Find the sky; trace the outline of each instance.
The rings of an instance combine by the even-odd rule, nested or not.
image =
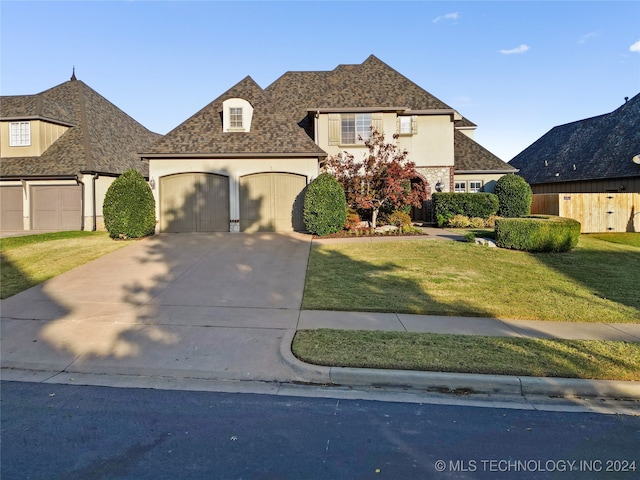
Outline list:
[[[340,64],[359,64],[372,54],[478,125],[474,140],[507,162],[555,126],[611,112],[640,92],[640,1],[353,1],[68,1],[26,1],[0,0],[0,95],[24,95],[38,93],[69,80],[74,68],[77,77],[150,130],[164,135],[244,78],[249,75],[264,89],[288,71],[330,71]]]

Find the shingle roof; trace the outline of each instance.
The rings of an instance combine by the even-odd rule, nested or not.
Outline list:
[[[472,171],[490,171],[508,173],[513,173],[517,171],[514,167],[506,163],[495,155],[460,131],[454,130],[454,160],[455,172]]]
[[[298,121],[305,118],[308,109],[376,107],[405,107],[415,110],[440,109],[452,109],[449,106],[371,54],[362,64],[350,65],[340,65],[331,71],[287,72],[265,89],[280,106]]]
[[[161,136],[151,132],[81,81],[71,80],[36,95],[0,97],[0,118],[4,120],[9,119],[39,119],[57,122],[71,127],[39,157],[2,158],[0,162],[0,175],[5,177],[14,176],[61,176],[76,175],[82,172],[94,172],[120,174],[130,168],[134,168],[146,175],[148,166],[141,162],[137,154]]]
[[[271,99],[255,82],[251,77],[247,77],[170,132],[153,146],[144,152],[144,157],[166,154],[189,155],[258,154],[292,154],[326,156],[325,152],[316,145],[289,117],[285,116]],[[254,108],[250,131],[246,132],[223,132],[222,117],[223,101],[230,98],[241,98],[247,100]]]
[[[640,167],[632,162],[632,158],[640,152],[640,93],[613,112],[555,127],[514,158],[508,163],[520,170],[519,174],[531,184],[550,183],[635,176],[640,176]]]

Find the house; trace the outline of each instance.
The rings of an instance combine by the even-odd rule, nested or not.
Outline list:
[[[205,231],[288,231],[302,229],[302,201],[306,185],[317,176],[323,161],[329,156],[347,150],[357,156],[366,153],[365,141],[373,129],[383,133],[389,142],[396,133],[399,148],[408,150],[410,159],[416,163],[418,175],[415,182],[425,182],[428,192],[461,190],[478,192],[490,188],[497,177],[517,171],[473,141],[475,125],[450,107],[375,57],[370,55],[362,64],[340,65],[331,71],[309,71],[287,72],[264,90],[247,77],[177,127],[141,155],[142,160],[149,162],[149,176],[156,200],[160,232]],[[425,209],[415,211],[416,220],[429,220]]]
[[[102,202],[107,189],[114,179],[129,168],[137,168],[145,177],[147,165],[140,162],[138,154],[161,136],[145,128],[76,77],[74,73],[70,80],[38,94],[0,97],[0,230],[94,230],[102,228]]]
[[[640,166],[632,160],[640,153],[640,93],[610,113],[554,127],[547,133],[511,160],[508,164],[519,169],[519,175],[523,176],[532,187],[533,193],[585,193],[640,192]]]

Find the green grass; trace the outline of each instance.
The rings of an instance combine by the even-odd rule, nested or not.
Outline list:
[[[20,292],[110,252],[126,246],[127,242],[111,240],[107,232],[68,231],[6,238],[0,239],[0,298],[3,299]]]
[[[640,323],[640,250],[631,239],[626,244],[614,243],[589,235],[582,235],[578,247],[568,253],[531,253],[479,246],[471,243],[425,240],[407,242],[345,243],[314,245],[311,252],[303,303],[303,309],[318,309],[385,312],[579,322],[601,322]]]
[[[640,381],[640,343],[584,340],[552,340],[399,332],[328,330],[298,330],[291,350],[301,360],[309,363],[328,366],[352,367],[488,374]]]
[[[588,237],[619,244],[632,246],[640,249],[640,233],[599,233],[597,234],[587,234]]]

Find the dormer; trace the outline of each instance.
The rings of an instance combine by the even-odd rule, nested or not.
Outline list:
[[[253,112],[253,107],[248,101],[241,98],[230,98],[223,101],[223,132],[249,132],[250,130]]]

